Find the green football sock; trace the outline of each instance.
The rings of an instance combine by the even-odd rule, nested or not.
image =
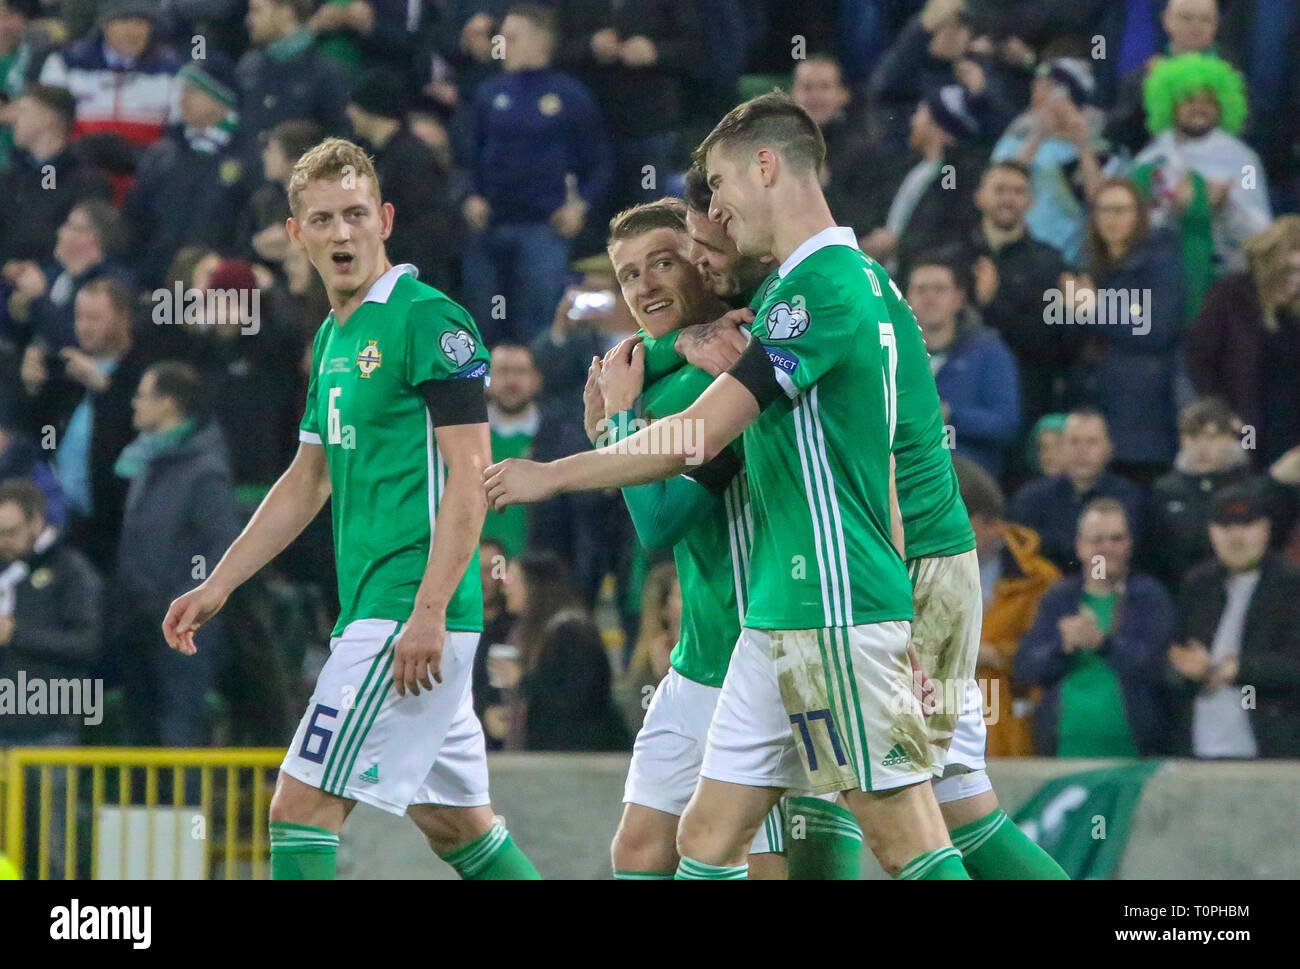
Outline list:
[[[336,860],[339,841],[339,835],[326,829],[287,822],[271,821],[269,825],[272,880],[333,880],[336,875]]]
[[[924,853],[903,866],[895,878],[902,880],[971,880],[962,863],[960,851],[954,847],[949,846]]]
[[[962,852],[965,864],[973,878],[983,880],[1068,880],[1068,875],[1048,853],[1020,830],[1002,809],[998,808],[983,818],[951,832],[953,843]]]
[[[675,876],[675,880],[745,880],[748,875],[748,863],[738,866],[719,866],[697,861],[686,857],[681,857]]]
[[[614,870],[613,875],[614,880],[673,880],[674,876],[673,872],[644,871]]]
[[[863,835],[851,811],[837,804],[810,797],[796,797],[789,800],[786,813],[789,820],[786,848],[790,880],[856,880],[860,878]]]
[[[515,845],[504,825],[498,820],[490,831],[461,848],[440,857],[454,868],[464,880],[540,880],[540,875],[526,855]]]

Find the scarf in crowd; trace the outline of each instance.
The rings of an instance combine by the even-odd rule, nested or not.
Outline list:
[[[214,125],[203,128],[188,125],[184,126],[183,134],[190,148],[198,154],[216,154],[230,144],[235,130],[238,124],[238,114],[232,110],[222,121]]]
[[[144,431],[125,447],[115,463],[114,471],[117,476],[129,480],[134,479],[158,456],[175,452],[192,435],[196,428],[196,420],[186,419],[170,430],[158,432],[154,431]]]

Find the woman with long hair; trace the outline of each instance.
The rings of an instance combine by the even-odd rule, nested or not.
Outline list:
[[[1223,398],[1248,428],[1254,428],[1254,439],[1245,444],[1261,469],[1300,442],[1300,215],[1284,215],[1245,243],[1247,271],[1221,277],[1208,292],[1202,310],[1189,331],[1185,355],[1188,371],[1198,394]]]
[[[1184,296],[1180,253],[1174,232],[1150,229],[1147,204],[1131,179],[1112,177],[1100,183],[1089,213],[1086,236],[1086,273],[1091,281],[1082,304],[1075,306],[1075,323],[1085,326],[1076,336],[1087,340],[1081,395],[1086,403],[1098,408],[1107,419],[1118,469],[1145,484],[1167,468],[1177,451],[1176,429],[1175,376],[1177,369],[1177,336]]]
[[[618,691],[620,706],[630,727],[635,730],[640,728],[654,688],[669,670],[672,651],[680,636],[681,608],[681,592],[674,561],[662,562],[651,569],[644,582],[641,603],[640,626],[634,649],[621,679]]]

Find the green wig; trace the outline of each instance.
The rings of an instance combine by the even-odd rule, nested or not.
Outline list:
[[[1175,105],[1186,97],[1208,90],[1214,94],[1220,107],[1220,127],[1233,135],[1239,135],[1245,120],[1247,108],[1245,83],[1241,74],[1227,62],[1217,56],[1197,53],[1187,53],[1159,59],[1148,73],[1142,87],[1148,127],[1153,136],[1173,126]]]

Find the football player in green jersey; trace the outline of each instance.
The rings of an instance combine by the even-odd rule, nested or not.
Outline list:
[[[657,687],[635,744],[624,795],[624,812],[611,849],[615,879],[671,879],[679,863],[675,843],[678,820],[695,788],[709,726],[743,616],[750,539],[751,515],[739,441],[718,458],[667,481],[625,488],[624,495],[640,540],[648,548],[672,548],[682,591],[681,636],[672,653],[670,670]],[[641,330],[632,342],[610,351],[608,368],[594,358],[584,394],[587,432],[593,443],[616,442],[640,421],[682,411],[710,384],[711,376],[678,360],[678,366],[644,389],[640,375],[646,346],[671,341],[678,328],[694,320],[712,320],[727,309],[689,260],[690,242],[685,230],[685,207],[680,200],[668,198],[622,211],[610,222],[609,253],[622,294]],[[783,816],[777,808],[761,827],[750,850],[750,878],[785,878]]]
[[[415,281],[415,266],[391,264],[384,248],[395,218],[392,205],[382,202],[373,163],[355,143],[330,137],[297,161],[289,183],[289,235],[320,274],[333,308],[315,338],[298,454],[205,582],[173,602],[162,625],[168,644],[192,655],[195,630],[221,609],[230,593],[280,553],[331,499],[341,611],[315,691],[281,768],[270,810],[272,876],[277,879],[334,878],[339,830],[358,800],[412,818],[434,850],[466,879],[537,878],[537,872],[512,841],[489,804],[484,737],[471,705],[471,670],[482,620],[481,588],[474,564],[485,511],[480,478],[490,455],[484,388],[489,365],[476,326],[465,310],[438,291]]]
[[[755,522],[748,609],[710,729],[700,783],[679,825],[680,878],[743,878],[748,840],[785,790],[843,793],[883,868],[903,878],[968,878],[947,833],[929,781],[933,764],[920,702],[912,692],[908,641],[912,616],[911,585],[893,537],[891,450],[896,418],[896,348],[883,299],[849,230],[836,228],[817,178],[825,147],[816,124],[784,94],[756,97],[728,113],[698,150],[713,190],[713,212],[742,253],[779,258],[778,283],[767,288],[742,359],[685,411],[620,443],[546,465],[509,461],[490,467],[484,480],[495,505],[541,500],[562,491],[653,482],[677,473],[694,458],[711,459],[742,432]],[[701,441],[696,454],[684,442]]]
[[[894,441],[897,487],[904,530],[905,556],[913,583],[912,643],[927,682],[927,724],[937,766],[934,791],[955,845],[961,849],[968,868],[976,878],[1061,879],[1065,872],[1044,850],[1020,832],[1001,809],[985,769],[985,729],[982,694],[972,676],[979,645],[982,609],[973,533],[959,495],[940,404],[923,339],[910,307],[882,266],[870,260],[870,271],[881,281],[898,348],[898,423]],[[695,357],[726,370],[739,359],[734,324],[726,320],[687,327],[674,342],[688,360]],[[791,875],[801,874],[801,849],[815,849],[810,857],[822,857],[826,847],[803,840],[787,841]],[[791,816],[807,815],[810,825],[834,808],[802,797],[788,810]],[[672,366],[672,357],[656,356],[661,366]],[[659,376],[647,366],[647,380]]]

